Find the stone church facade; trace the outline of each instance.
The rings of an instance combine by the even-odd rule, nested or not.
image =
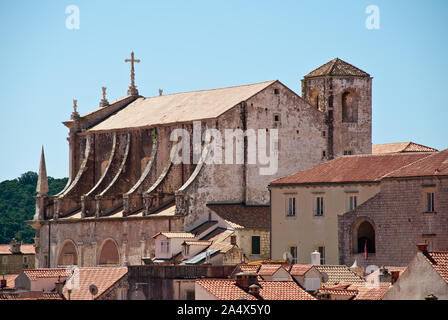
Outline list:
[[[266,206],[269,202],[268,185],[270,181],[344,154],[371,153],[371,76],[361,70],[339,59],[335,59],[307,74],[302,82],[303,98],[277,80],[254,84],[218,89],[145,97],[139,95],[134,83],[134,70],[132,61],[131,85],[126,96],[112,103],[108,102],[103,88],[103,98],[98,109],[82,116],[78,114],[76,103],[70,120],[63,123],[69,130],[69,180],[65,188],[57,195],[49,196],[44,157],[42,153],[36,200],[36,215],[29,223],[36,231],[36,267],[51,267],[75,264],[82,266],[113,265],[141,265],[143,258],[154,257],[154,235],[163,231],[189,231],[211,219],[211,210],[207,205],[215,203],[236,203],[248,206]],[[268,174],[259,173],[270,166],[258,158],[253,162],[254,143],[247,134],[240,142],[237,137],[230,140],[237,146],[241,143],[242,157],[233,154],[233,164],[207,162],[212,148],[216,152],[216,134],[212,140],[200,139],[199,145],[194,143],[194,134],[210,130],[226,138],[227,130],[258,133],[256,147],[263,139],[267,140],[268,153],[276,156],[278,169]],[[173,140],[172,132],[182,128],[192,139],[185,135]],[[179,154],[180,144],[184,161],[179,163],[172,160]],[[224,156],[227,152],[223,145],[218,147]],[[273,137],[274,128],[278,134],[278,142]]]

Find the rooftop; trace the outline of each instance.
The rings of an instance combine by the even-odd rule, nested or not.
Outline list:
[[[372,154],[398,153],[411,152],[437,152],[438,150],[433,148],[412,142],[400,142],[396,143],[374,144],[372,146]]]
[[[89,290],[90,285],[94,284],[98,288],[98,292],[95,298],[103,294],[113,285],[119,280],[126,275],[128,271],[128,267],[79,267],[79,276],[78,280],[74,279],[73,282],[67,281],[62,292],[65,298],[68,299],[68,287],[72,284],[72,291],[70,295],[70,300],[92,300],[92,295]],[[77,280],[79,285],[75,285]]]
[[[292,265],[290,270],[289,273],[293,276],[303,276],[314,266],[311,264],[296,264]]]
[[[326,287],[341,284],[364,284],[365,280],[353,271],[348,267],[344,265],[316,265],[314,266],[319,272],[324,273],[324,272],[328,275],[328,279],[322,286]]]
[[[247,206],[243,204],[216,204],[210,203],[206,205],[228,223],[232,228],[237,229],[269,229],[270,225],[270,214],[268,206]]]
[[[267,300],[315,300],[315,298],[304,290],[293,281],[257,281],[260,288],[259,294],[262,299]],[[219,300],[234,300],[242,298],[249,300],[258,300],[256,297],[246,292],[236,285],[236,280],[230,279],[197,279],[196,284],[200,285],[211,294],[215,296]]]
[[[347,76],[366,77],[370,77],[370,75],[362,70],[338,58],[332,60],[312,71],[305,76],[305,78],[319,77],[324,76]]]
[[[35,254],[35,248],[33,244],[21,244],[20,251],[21,249],[21,254]],[[0,254],[12,254],[12,252],[10,250],[10,244],[0,244]]]
[[[258,274],[262,276],[271,276],[275,274],[282,266],[281,264],[262,264],[258,270]]]
[[[438,274],[448,283],[448,251],[429,251],[424,254],[424,255],[427,260]]]
[[[168,238],[184,238],[186,239],[191,238],[195,238],[195,235],[191,233],[182,231],[172,231],[168,232],[160,232],[154,235],[153,238],[155,238],[159,236],[160,235],[162,235]]]
[[[44,268],[40,269],[26,269],[23,271],[28,278],[32,281],[35,281],[39,279],[48,278],[69,277],[72,273],[73,272],[68,269],[64,268]]]
[[[427,157],[435,154],[432,153],[398,153],[394,154],[362,155],[343,156],[308,169],[273,181],[270,185],[305,184],[342,183],[379,182],[384,176],[393,171]]]
[[[354,299],[355,300],[381,300],[385,294],[389,289],[391,285],[390,282],[381,282],[377,285],[368,286],[364,284],[353,284],[348,287],[348,289],[356,290],[359,292],[358,293]]]
[[[190,122],[203,119],[214,119],[243,101],[248,99],[265,88],[276,82],[276,80],[259,83],[216,89],[178,93],[146,98],[140,97],[116,113],[91,128],[90,131],[96,132],[116,130],[130,128],[148,128],[157,125],[186,122]]]
[[[425,157],[415,162],[391,172],[384,177],[386,178],[400,178],[421,177],[426,176],[430,177],[441,176],[448,176],[448,149],[444,150],[436,153],[432,153],[427,157]]]

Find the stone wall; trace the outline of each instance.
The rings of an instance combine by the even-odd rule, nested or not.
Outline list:
[[[0,273],[11,274],[18,274],[22,272],[24,268],[30,269],[34,269],[35,265],[35,254],[0,254]],[[24,257],[29,260],[26,264],[24,261]],[[6,257],[6,263],[4,263],[4,257]],[[1,275],[0,278],[1,280]]]
[[[46,267],[44,264],[44,256],[48,256],[49,248],[48,239],[50,233],[50,267],[57,267],[57,259],[63,246],[67,241],[71,241],[76,247],[78,259],[78,266],[82,267],[97,266],[99,261],[101,246],[105,241],[110,239],[114,241],[118,249],[120,260],[120,265],[142,265],[141,257],[153,256],[154,252],[154,241],[151,237],[161,231],[183,231],[183,217],[149,217],[140,218],[109,218],[89,219],[51,222],[50,227],[47,221],[40,230],[41,234],[38,258],[41,263],[36,267]]]
[[[333,123],[333,129],[326,133],[328,140],[328,149],[327,156],[331,156],[336,157],[344,155],[344,151],[350,151],[354,154],[371,154],[372,134],[372,79],[369,77],[320,77],[303,80],[302,91],[305,100],[313,105],[312,92],[315,91],[318,93],[318,105],[314,106],[329,116],[328,121]],[[357,107],[357,122],[344,122],[342,115],[342,97],[345,92],[354,92],[354,102]]]
[[[352,211],[338,217],[340,263],[350,265],[357,259],[358,264],[363,266],[372,264],[381,265],[406,266],[417,253],[416,244],[428,241],[432,242],[433,250],[448,250],[448,179],[444,178],[435,179],[427,178],[408,180],[382,180],[380,193]],[[376,254],[370,254],[367,262],[361,253],[354,253],[354,234],[356,226],[362,221],[369,221],[375,229]],[[435,213],[426,213],[426,190],[433,190],[435,194]]]

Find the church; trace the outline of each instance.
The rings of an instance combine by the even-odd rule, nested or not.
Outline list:
[[[147,97],[139,95],[135,82],[134,63],[140,62],[131,52],[131,58],[124,61],[131,63],[131,82],[126,96],[110,103],[107,99],[105,87],[98,108],[84,115],[78,113],[75,99],[70,119],[62,123],[68,128],[69,158],[69,180],[64,189],[56,195],[48,195],[48,186],[44,155],[42,150],[36,199],[36,212],[33,220],[28,222],[35,230],[36,268],[64,266],[139,265],[157,259],[156,239],[163,235],[182,246],[197,246],[199,254],[210,245],[215,247],[209,252],[225,255],[218,263],[235,263],[270,257],[270,243],[269,182],[342,155],[353,154],[370,154],[372,149],[372,108],[371,101],[372,79],[368,73],[338,58],[332,60],[304,76],[301,96],[277,80],[224,88],[169,94]],[[270,165],[254,151],[267,144],[267,153],[275,158],[275,171],[262,173]],[[182,262],[182,253],[167,247],[168,242],[160,241],[164,252]],[[232,163],[206,160],[218,153],[229,155]],[[226,145],[216,144],[217,136],[226,137]],[[173,161],[181,149],[183,161]],[[256,141],[250,138],[249,132],[258,132]],[[173,133],[178,130],[184,133],[173,140]],[[207,138],[206,132],[214,132],[213,139]]]

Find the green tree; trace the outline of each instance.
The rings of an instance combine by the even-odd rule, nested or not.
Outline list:
[[[29,171],[23,174],[19,178],[12,180],[7,180],[0,183],[0,243],[9,243],[12,238],[14,238],[25,243],[33,243],[34,239],[34,230],[24,222],[33,218],[35,211],[35,201],[33,197],[36,193],[36,188],[38,177],[36,172]],[[48,176],[49,193],[54,195],[61,191],[67,183],[68,178],[56,179]]]

